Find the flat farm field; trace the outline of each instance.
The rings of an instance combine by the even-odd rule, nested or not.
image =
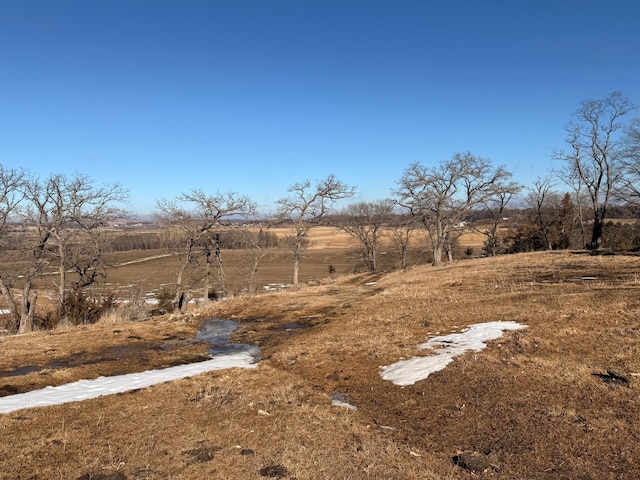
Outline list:
[[[108,270],[106,290],[115,291],[117,297],[124,299],[138,295],[152,296],[164,288],[171,288],[175,283],[181,260],[180,252],[169,253],[162,250],[142,250],[115,253],[108,256],[111,266]],[[299,281],[303,283],[318,283],[331,274],[339,275],[361,273],[367,270],[358,244],[353,238],[333,227],[315,227],[310,230],[308,246],[303,250],[300,264]],[[254,289],[259,292],[269,285],[288,285],[293,279],[293,255],[290,248],[281,247],[263,250],[264,256],[259,262],[255,274]],[[246,292],[250,272],[259,253],[254,249],[239,250],[222,250],[222,258],[227,288],[233,295]],[[408,251],[407,264],[413,266],[425,264],[430,256],[425,235],[421,233],[415,233]],[[388,238],[382,238],[378,261],[378,271],[390,271],[398,269],[400,262],[399,256]],[[465,257],[464,251],[470,246],[477,255],[482,252],[483,235],[471,233],[460,237],[457,257]],[[197,298],[201,292],[204,269],[201,263],[187,271],[186,282],[193,292],[193,296]],[[269,230],[284,239],[292,233],[288,228],[274,228]]]

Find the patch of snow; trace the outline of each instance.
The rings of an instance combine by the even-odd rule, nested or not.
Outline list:
[[[353,411],[357,410],[357,407],[346,402],[339,400],[334,399],[333,401],[332,399],[332,405],[335,406],[346,408]]]
[[[468,351],[480,351],[487,346],[485,342],[500,338],[505,330],[519,330],[527,326],[516,322],[503,322],[498,321],[472,325],[462,332],[432,338],[418,347],[422,349],[437,349],[434,354],[424,357],[414,357],[408,360],[402,360],[391,365],[382,367],[381,377],[397,385],[403,386],[412,385],[419,381],[427,378],[430,374],[443,369],[456,357]]]
[[[351,404],[347,395],[339,392],[334,392],[328,395],[332,398],[332,405],[337,406],[342,408],[346,408],[353,411],[358,410],[356,406]]]
[[[227,344],[232,333],[238,327],[235,322],[224,320],[210,320],[195,338],[214,344],[209,350],[213,358],[205,361],[136,373],[78,381],[54,387],[49,386],[42,389],[4,397],[0,397],[0,413],[6,413],[26,408],[47,406],[85,400],[147,387],[160,383],[189,377],[211,371],[232,368],[255,368],[260,349],[256,346],[237,344]]]
[[[284,289],[291,288],[292,286],[291,284],[275,283],[271,283],[273,284],[268,284],[262,287],[266,292],[277,291]]]
[[[253,356],[248,352],[236,352],[228,355],[222,355],[206,361],[160,369],[109,377],[101,377],[90,380],[82,380],[54,387],[49,386],[42,389],[4,397],[0,397],[0,413],[8,413],[20,409],[53,405],[85,400],[147,387],[156,384],[189,377],[210,371],[236,367],[249,368],[256,367]]]

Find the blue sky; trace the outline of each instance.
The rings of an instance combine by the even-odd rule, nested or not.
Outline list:
[[[211,192],[231,190],[254,197],[264,213],[272,210],[275,200],[286,195],[289,184],[322,178],[331,173],[358,188],[358,199],[371,200],[387,197],[406,167],[417,160],[428,166],[467,150],[505,166],[525,185],[548,174],[555,162],[549,157],[554,148],[563,146],[564,127],[583,99],[602,98],[616,89],[640,104],[640,27],[640,3],[636,0],[548,1],[306,0],[150,1],[23,0],[0,2],[0,163],[7,167],[24,167],[40,175],[85,173],[100,183],[120,182],[131,194],[130,210],[151,213],[157,200],[197,188]]]

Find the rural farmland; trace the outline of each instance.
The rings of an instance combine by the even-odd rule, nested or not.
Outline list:
[[[638,60],[640,2],[368,1],[67,1],[3,1],[0,19],[1,96],[0,125],[0,480],[640,480],[640,64]]]

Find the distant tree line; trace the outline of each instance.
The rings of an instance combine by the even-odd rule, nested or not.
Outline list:
[[[181,250],[188,241],[188,236],[182,232],[174,231],[159,231],[157,232],[129,232],[115,235],[110,240],[107,247],[108,251],[117,252],[136,250]],[[218,232],[220,248],[233,250],[248,249],[258,246],[267,249],[280,247],[281,240],[275,232],[261,229],[256,232],[240,227],[232,228],[222,229]],[[199,240],[200,247],[211,240],[207,237]]]

